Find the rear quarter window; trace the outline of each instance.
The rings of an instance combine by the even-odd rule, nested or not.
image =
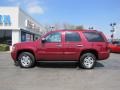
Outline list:
[[[104,42],[105,41],[103,37],[100,33],[94,32],[84,32],[85,37],[86,37],[89,42]]]

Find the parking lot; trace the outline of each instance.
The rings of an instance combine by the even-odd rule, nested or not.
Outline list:
[[[105,61],[98,61],[94,69],[90,70],[77,69],[76,66],[76,64],[64,63],[60,64],[52,63],[45,63],[39,64],[35,67],[30,69],[22,69],[18,67],[14,66],[14,65],[9,52],[0,52],[0,90],[120,90],[120,54],[111,54],[109,59]]]

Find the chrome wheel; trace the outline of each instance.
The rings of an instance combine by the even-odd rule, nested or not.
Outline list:
[[[26,67],[30,65],[31,63],[31,58],[28,56],[22,56],[20,60],[22,65],[22,66]]]
[[[88,56],[84,58],[84,62],[83,63],[85,67],[90,68],[93,66],[94,62],[95,61],[93,57]]]
[[[89,52],[90,53],[85,53],[80,57],[79,66],[80,67],[84,69],[93,69],[95,65],[96,60],[96,56],[93,54]]]
[[[19,54],[18,59],[19,64],[21,68],[31,68],[35,66],[35,59],[33,54],[29,52],[23,52]]]

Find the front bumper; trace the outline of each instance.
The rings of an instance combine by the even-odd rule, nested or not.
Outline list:
[[[11,56],[14,61],[18,60],[17,59],[17,54],[14,50],[14,52],[11,52]]]

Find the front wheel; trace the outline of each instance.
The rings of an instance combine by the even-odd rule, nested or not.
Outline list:
[[[94,68],[95,62],[96,62],[96,58],[94,54],[90,53],[86,53],[84,54],[80,57],[79,66],[85,69],[90,69]]]
[[[18,56],[18,60],[20,67],[25,68],[30,68],[34,66],[35,64],[35,59],[33,55],[34,54],[32,54],[28,52],[23,52]]]

